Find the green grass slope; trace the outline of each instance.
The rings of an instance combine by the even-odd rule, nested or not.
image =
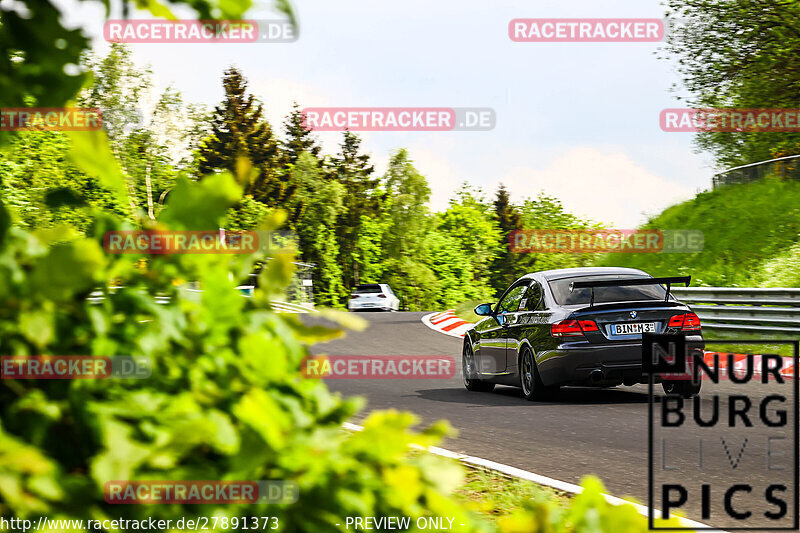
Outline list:
[[[701,230],[704,234],[704,248],[702,252],[688,254],[675,253],[606,254],[597,259],[596,266],[618,266],[640,268],[655,276],[674,275],[693,275],[692,285],[719,286],[800,286],[800,182],[774,179],[765,180],[741,185],[734,185],[698,194],[694,199],[671,207],[651,219],[643,228]]]

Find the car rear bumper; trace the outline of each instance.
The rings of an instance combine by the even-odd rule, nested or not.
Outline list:
[[[348,305],[348,310],[352,312],[361,311],[389,311],[392,309],[388,305],[384,306],[372,305],[365,305]]]
[[[596,345],[590,345],[585,342],[572,342],[560,345],[557,349],[537,354],[537,365],[544,385],[578,385],[609,386],[647,382],[648,376],[642,373],[642,343],[627,343]],[[705,347],[701,335],[689,335],[685,339],[697,348]]]

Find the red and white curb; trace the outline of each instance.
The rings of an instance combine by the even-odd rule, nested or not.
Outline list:
[[[417,445],[411,445],[416,449],[423,449],[433,454],[457,460],[467,465],[493,470],[509,476],[530,481],[537,484],[550,487],[562,491],[577,495],[583,491],[583,487],[570,483],[551,478],[504,464],[481,458],[470,456],[434,446],[424,448]],[[641,515],[648,516],[648,507],[643,505],[606,494],[602,494],[604,498],[610,505],[632,505]],[[684,528],[702,529],[706,531],[726,533],[722,530],[712,529],[708,525],[682,517],[676,517]],[[362,431],[364,426],[346,422],[341,426],[348,431]],[[654,509],[657,516],[662,513]]]
[[[450,309],[439,313],[433,313],[426,315],[421,318],[422,323],[430,328],[442,333],[459,338],[463,338],[466,331],[472,327],[473,323],[463,320],[455,315],[454,310]]]

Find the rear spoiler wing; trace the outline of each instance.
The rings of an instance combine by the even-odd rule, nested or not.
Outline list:
[[[642,285],[667,284],[667,289],[664,301],[668,301],[670,294],[672,284],[682,283],[689,287],[691,276],[678,276],[676,277],[644,278],[636,278],[613,280],[578,281],[569,283],[569,288],[570,292],[578,288],[590,288],[590,307],[592,307],[594,302],[594,288],[600,287],[637,286]]]

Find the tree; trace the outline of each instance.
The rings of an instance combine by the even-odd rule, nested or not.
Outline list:
[[[344,190],[341,184],[326,179],[314,156],[308,152],[301,152],[296,164],[291,167],[292,180],[296,183],[297,189],[289,208],[302,213],[295,223],[294,228],[298,238],[302,261],[315,264],[312,276],[316,303],[322,305],[337,305],[342,297],[346,295],[342,281],[342,272],[338,260],[338,244],[336,240],[335,227],[336,220],[343,210],[342,199],[344,195]],[[301,210],[296,209],[296,204],[301,204],[305,207]]]
[[[700,108],[800,108],[800,30],[800,2],[785,0],[668,0],[667,18],[681,22],[669,35],[667,51],[677,59],[684,84],[691,94],[688,104]],[[735,166],[768,159],[780,153],[797,153],[800,149],[800,134],[768,132],[705,132],[698,135],[697,146],[714,154],[720,166]]]
[[[287,175],[284,169],[279,145],[270,125],[263,116],[263,106],[257,102],[255,96],[247,92],[247,81],[237,67],[230,67],[224,72],[223,83],[225,91],[225,99],[215,110],[212,120],[211,135],[202,142],[198,152],[198,169],[201,176],[220,170],[226,170],[238,175],[237,169],[242,159],[247,159],[255,170],[246,183],[241,184],[247,194],[271,207],[275,207],[288,200],[291,195]]]
[[[76,68],[82,56],[90,47],[90,41],[80,28],[66,27],[58,4],[47,0],[20,0],[12,4],[6,3],[0,7],[0,47],[4,52],[0,58],[0,108],[19,107],[34,105],[53,107],[63,106],[74,97],[85,82],[86,74]],[[197,15],[199,19],[241,20],[253,3],[249,0],[235,0],[224,2],[212,0],[175,0],[168,5],[158,2],[148,2],[137,4],[138,8],[149,11],[152,16],[161,18],[178,19],[169,9],[175,6],[185,9],[184,13]],[[275,7],[286,16],[292,25],[296,25],[296,20],[290,4],[287,0],[275,0]],[[0,130],[0,145],[7,143],[15,134]],[[121,2],[123,18],[128,18],[130,3]],[[97,4],[108,8],[108,3],[104,1]]]
[[[81,172],[69,158],[70,141],[64,133],[53,131],[25,131],[14,137],[7,149],[0,151],[0,180],[7,208],[11,211],[16,223],[25,228],[34,229],[45,229],[64,224],[80,232],[86,231],[95,217],[94,209],[121,215],[126,214],[126,206],[120,205],[99,181]]]
[[[517,254],[509,248],[509,236],[512,231],[522,229],[521,216],[517,207],[511,204],[507,189],[501,184],[497,191],[495,200],[493,204],[496,218],[501,232],[501,239],[499,243],[499,252],[492,265],[491,272],[491,285],[498,297],[517,276]]]
[[[125,140],[123,158],[128,161],[127,173],[133,177],[137,204],[146,206],[146,215],[151,220],[155,220],[165,195],[172,189],[179,174],[174,164],[180,160],[184,128],[180,120],[184,108],[181,95],[169,86],[159,98],[151,115],[149,123],[132,131]]]
[[[119,162],[126,179],[129,205],[132,217],[138,216],[141,204],[134,177],[131,173],[131,165],[138,161],[141,153],[127,145],[133,131],[141,127],[144,119],[144,111],[140,106],[145,96],[149,95],[153,89],[152,72],[149,68],[140,69],[133,63],[131,48],[119,43],[113,43],[107,55],[102,58],[90,53],[85,56],[83,63],[86,70],[92,74],[92,84],[78,95],[78,104],[84,107],[101,109],[103,119],[103,127],[114,155]]]
[[[464,183],[461,188],[451,200],[447,210],[437,215],[437,229],[453,239],[466,256],[470,258],[471,266],[471,282],[479,287],[488,287],[490,280],[490,268],[500,250],[501,231],[493,210],[492,205],[486,202],[480,189],[475,189]]]
[[[362,216],[376,217],[380,215],[381,198],[377,191],[379,179],[371,178],[375,168],[370,164],[370,155],[360,153],[361,140],[357,136],[346,130],[338,155],[331,159],[330,176],[344,187],[344,211],[337,220],[337,238],[339,245],[339,264],[343,266],[344,283],[348,290],[359,283],[358,263],[353,260],[362,224]]]
[[[425,264],[436,277],[436,284],[432,288],[435,308],[444,309],[469,300],[488,301],[493,292],[489,287],[481,283],[475,283],[474,278],[472,259],[462,247],[458,239],[444,232],[434,229],[427,235],[425,243],[426,254],[424,258]]]
[[[410,160],[406,149],[400,149],[392,156],[386,173],[383,178],[386,197],[383,218],[385,222],[382,243],[383,256],[381,266],[387,281],[402,298],[407,307],[412,310],[419,310],[428,308],[436,302],[437,283],[435,274],[426,264],[426,238],[433,226],[427,206],[431,192],[425,177],[419,173]],[[379,282],[376,277],[369,281]]]
[[[565,210],[560,200],[540,192],[537,198],[526,198],[520,208],[521,226],[526,229],[580,229],[599,228],[597,224],[589,220],[583,219]],[[530,272],[542,270],[588,266],[594,261],[595,254],[551,253],[524,253],[517,255],[515,264],[517,277]]]
[[[320,155],[321,148],[313,137],[311,129],[307,129],[303,123],[303,116],[298,103],[294,101],[292,110],[285,120],[284,124],[285,138],[282,145],[287,164],[295,164],[300,156],[301,153],[306,152],[317,158],[318,164],[322,162]]]

